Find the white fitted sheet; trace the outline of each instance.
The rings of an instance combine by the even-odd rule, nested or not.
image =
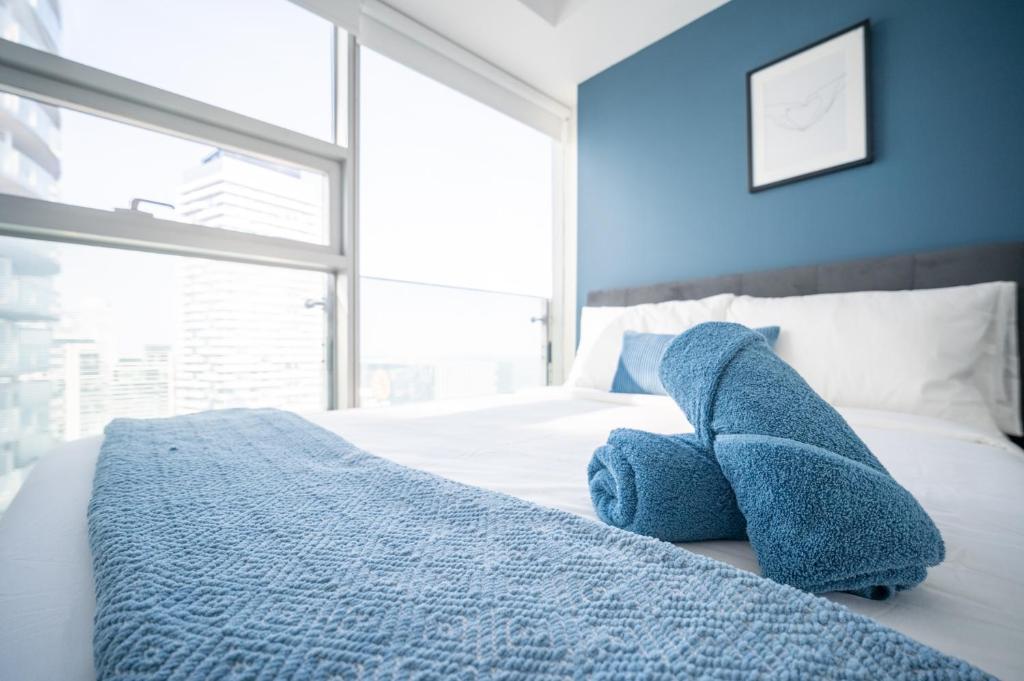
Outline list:
[[[961,657],[1004,679],[1024,679],[1024,453],[1007,441],[934,419],[862,410],[844,410],[844,415],[897,480],[913,492],[938,524],[946,541],[947,558],[920,587],[881,603],[842,594],[829,597],[947,653]],[[673,403],[667,397],[610,395],[600,392],[551,388],[520,395],[377,410],[355,410],[307,415],[309,419],[339,434],[368,451],[406,465],[595,519],[584,474],[593,449],[604,441],[611,427],[629,427],[668,433],[691,429]],[[100,437],[64,444],[39,463],[0,522],[0,681],[35,679],[93,680],[91,645],[94,597],[85,517]],[[757,564],[747,542],[721,541],[684,545],[690,549],[756,572]]]

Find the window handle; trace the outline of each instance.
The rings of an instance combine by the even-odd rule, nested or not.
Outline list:
[[[548,318],[547,314],[542,316],[533,316],[529,319],[531,323],[540,323],[546,325],[548,322]]]
[[[130,203],[130,210],[138,212],[146,212],[144,211],[140,211],[139,206],[144,203],[147,204],[164,207],[174,210],[175,206],[172,204],[160,201],[146,199],[144,198],[133,198]]]
[[[326,309],[326,303],[324,299],[317,300],[315,299],[306,299],[304,305],[305,309],[311,309],[315,307],[320,307]]]

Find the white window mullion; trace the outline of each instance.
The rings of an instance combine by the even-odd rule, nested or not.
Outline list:
[[[360,368],[360,353],[359,242],[359,205],[358,200],[359,170],[360,48],[355,36],[348,35],[345,47],[347,51],[346,68],[347,130],[350,154],[344,188],[345,223],[343,252],[349,254],[346,272],[336,277],[338,284],[336,306],[338,323],[337,328],[337,407],[358,407],[358,399]]]
[[[349,257],[333,251],[332,247],[168,220],[160,219],[139,211],[124,210],[110,211],[67,205],[28,197],[0,194],[0,235],[82,244],[127,248],[145,251],[332,272],[344,270],[348,265]]]

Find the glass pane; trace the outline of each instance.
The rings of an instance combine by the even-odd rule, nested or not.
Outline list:
[[[327,244],[326,175],[320,172],[261,159],[67,109],[57,108],[8,93],[0,93],[0,191],[100,209],[128,208],[134,198],[174,205],[173,209],[145,203],[141,208],[162,218],[256,234]]]
[[[333,25],[286,0],[66,0],[9,0],[0,17],[3,38],[54,53],[72,60],[326,140],[332,140]]]
[[[364,275],[519,293],[549,297],[552,283],[552,183],[553,143],[550,138],[492,109],[365,48],[361,52],[360,255]]]
[[[361,278],[361,362],[360,405],[365,406],[391,405],[428,400],[515,392],[522,389],[543,386],[546,382],[546,330],[544,326],[547,304],[543,298],[365,278]]]
[[[56,442],[97,434],[112,417],[154,417],[237,406],[271,406],[300,411],[326,408],[325,316],[321,307],[308,308],[305,301],[325,298],[328,276],[321,273],[0,237],[0,513],[9,502],[35,460]]]

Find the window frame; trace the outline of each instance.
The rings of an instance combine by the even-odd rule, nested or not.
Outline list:
[[[0,89],[48,104],[102,117],[111,120],[247,154],[258,158],[288,162],[324,173],[327,179],[328,211],[328,244],[306,244],[305,249],[313,253],[342,255],[342,206],[333,197],[341,197],[341,186],[344,167],[349,155],[346,148],[166,91],[5,40],[0,39]],[[235,240],[259,242],[243,232]],[[134,217],[144,223],[149,217],[135,211]],[[215,230],[219,228],[199,226],[199,230]]]
[[[339,297],[339,286],[349,287],[355,250],[350,202],[353,171],[349,148],[319,139],[0,38],[0,88],[17,96],[269,160],[283,161],[324,173],[326,184],[327,244],[318,244],[161,219],[128,207],[111,211],[0,193],[0,235],[125,249],[327,272],[325,362],[328,409],[354,405],[353,374],[345,369],[352,364],[352,345],[345,338],[339,339],[340,299],[352,300],[351,291]],[[332,92],[336,130],[343,124],[351,128],[351,106],[346,117],[338,105],[345,102],[338,90],[339,68],[346,67],[339,50],[354,50],[354,38],[333,27]],[[350,57],[347,78],[350,91],[354,84]]]

